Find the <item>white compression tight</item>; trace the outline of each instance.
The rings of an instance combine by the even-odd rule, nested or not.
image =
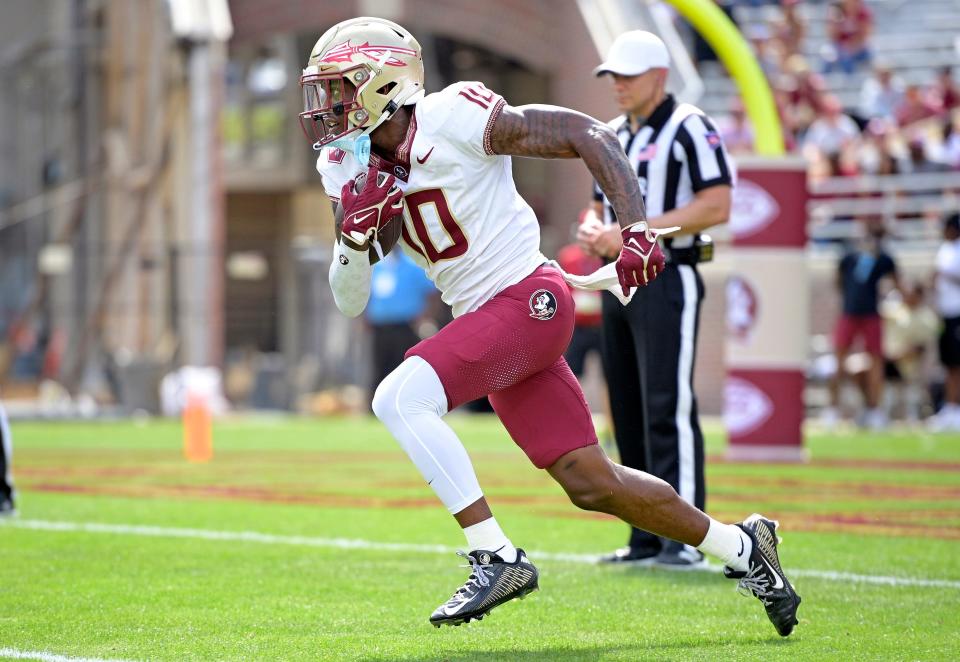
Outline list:
[[[434,369],[422,358],[414,356],[407,359],[380,383],[372,402],[375,414],[388,428],[451,514],[456,514],[480,498],[482,494],[471,462],[460,440],[442,418],[447,412],[447,398],[439,378]]]

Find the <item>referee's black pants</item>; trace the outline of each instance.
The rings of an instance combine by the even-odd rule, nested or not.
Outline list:
[[[624,306],[610,293],[603,294],[603,357],[616,442],[623,465],[652,474],[671,484],[684,500],[703,510],[705,505],[703,440],[693,388],[694,363],[701,304],[704,292],[703,282],[694,266],[669,264],[649,286],[639,288],[628,305]],[[663,542],[651,533],[632,529],[629,545],[637,549],[659,550]]]

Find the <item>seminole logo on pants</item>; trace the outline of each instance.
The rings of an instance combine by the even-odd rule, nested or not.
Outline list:
[[[557,301],[555,296],[550,291],[543,289],[539,289],[532,294],[529,301],[531,312],[529,316],[539,320],[549,320],[553,318],[557,309]]]

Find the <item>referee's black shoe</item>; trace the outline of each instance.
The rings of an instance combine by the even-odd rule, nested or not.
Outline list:
[[[599,557],[598,563],[606,564],[652,565],[657,557],[661,550],[657,549],[634,547],[628,545],[618,549],[611,553]]]
[[[706,566],[706,561],[703,554],[697,550],[678,542],[672,540],[665,543],[661,551],[653,560],[652,565],[660,569],[677,570],[696,570]]]
[[[522,549],[517,549],[517,559],[512,563],[508,563],[495,553],[484,550],[475,550],[467,554],[457,552],[470,562],[471,573],[466,581],[448,601],[438,607],[430,617],[430,622],[438,628],[442,625],[458,625],[474,620],[480,620],[494,608],[514,598],[522,598],[538,588],[539,571],[529,560]]]
[[[724,567],[723,572],[726,577],[739,580],[739,589],[745,594],[750,593],[762,602],[769,618],[781,636],[787,637],[798,623],[796,615],[801,599],[785,576],[780,564],[777,549],[779,540],[776,531],[779,524],[754,513],[743,522],[736,524],[753,540],[753,548],[748,562],[749,568],[748,572],[737,571],[729,567]]]
[[[17,514],[14,502],[12,496],[10,497],[0,497],[0,517],[11,517]]]

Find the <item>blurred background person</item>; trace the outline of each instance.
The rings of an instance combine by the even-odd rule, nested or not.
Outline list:
[[[841,173],[839,167],[841,152],[846,148],[858,144],[860,133],[857,123],[849,116],[845,114],[838,98],[832,95],[826,95],[822,102],[822,113],[809,127],[803,141],[804,153],[810,163],[829,163],[830,175],[835,176]]]
[[[944,132],[944,140],[941,147],[942,159],[945,164],[953,170],[960,170],[960,110],[954,110],[951,114],[949,120],[945,123]]]
[[[370,298],[364,315],[371,330],[372,380],[369,393],[371,397],[377,385],[403,361],[405,352],[419,342],[421,338],[418,327],[421,322],[429,321],[428,315],[432,301],[437,296],[437,290],[424,271],[400,250],[394,250],[389,253],[372,268]]]
[[[611,419],[602,356],[602,292],[576,289],[570,288],[575,305],[575,324],[572,338],[564,356],[573,372],[583,387],[589,403],[594,405],[594,420],[601,443],[607,448],[613,444]],[[563,270],[570,274],[585,275],[592,273],[603,266],[603,260],[595,255],[589,254],[575,241],[562,247],[558,252],[557,261]],[[596,214],[592,208],[581,210],[573,231],[590,216]],[[596,357],[600,380],[590,379],[598,373],[588,370],[588,361],[591,356]],[[603,415],[602,419],[597,416],[596,408],[602,408]]]
[[[774,39],[779,42],[786,57],[802,53],[804,49],[804,40],[806,36],[806,24],[798,9],[801,4],[801,0],[781,0],[782,17],[772,23]]]
[[[7,414],[1,402],[0,405],[0,517],[15,515],[14,492],[12,478],[12,439]]]
[[[943,112],[948,112],[960,106],[960,89],[953,75],[953,66],[944,66],[939,71],[935,82],[930,91],[931,95],[934,99],[934,105],[938,106]]]
[[[939,342],[940,361],[945,371],[944,400],[942,407],[929,421],[929,429],[936,432],[960,431],[960,214],[952,213],[945,218],[943,226],[943,241],[937,253],[934,282],[937,310],[942,320],[943,325]]]
[[[602,301],[601,292],[576,289],[570,288],[576,306],[574,332],[569,346],[564,355],[575,376],[582,381],[587,357],[593,353],[600,357],[602,336],[601,329],[601,307]],[[574,242],[562,247],[558,253],[557,261],[563,270],[573,275],[589,275],[604,265],[600,257],[586,253],[580,245]],[[577,227],[590,215],[595,215],[594,209],[586,209],[580,213]]]
[[[893,390],[893,406],[886,408],[891,412],[899,405],[905,421],[914,423],[920,420],[925,399],[925,382],[924,363],[928,349],[940,330],[940,321],[936,313],[925,301],[925,289],[922,283],[915,282],[906,286],[902,296],[888,296],[881,306],[881,314],[883,321],[883,349],[885,361],[885,378]]]
[[[800,54],[789,56],[786,63],[784,76],[776,83],[776,87],[785,93],[783,106],[790,119],[789,123],[795,132],[797,140],[802,141],[808,128],[823,111],[823,101],[826,94],[826,84],[822,76],[814,71],[805,57]]]
[[[840,418],[841,389],[847,377],[847,358],[858,338],[870,357],[865,394],[866,411],[856,418],[866,426],[872,429],[883,429],[887,424],[887,417],[879,405],[883,384],[883,368],[882,323],[879,313],[879,283],[889,277],[900,290],[895,260],[884,250],[883,241],[886,231],[882,221],[874,221],[866,224],[864,238],[840,259],[837,274],[837,283],[842,299],[842,313],[836,323],[834,331],[834,347],[836,359],[836,373],[830,384],[831,406],[824,410],[823,419],[828,428],[836,425]]]
[[[721,135],[729,153],[734,154],[754,153],[754,132],[751,124],[747,118],[743,104],[738,98],[735,102],[728,118],[723,121],[718,121]]]
[[[939,109],[924,92],[922,86],[913,84],[906,87],[903,98],[895,113],[895,118],[899,126],[905,127],[917,122],[934,117],[939,113]]]
[[[873,74],[865,79],[860,91],[859,111],[865,119],[880,118],[892,121],[904,98],[904,86],[902,80],[894,74],[888,66],[878,65],[873,69]]]
[[[847,74],[852,74],[860,67],[868,63],[871,58],[869,39],[873,30],[873,15],[863,0],[839,0],[831,5],[828,15],[827,30],[831,43],[825,54],[825,73],[840,71]]]
[[[929,174],[949,171],[950,167],[945,163],[933,159],[929,153],[930,149],[925,136],[920,131],[908,132],[906,147],[906,157],[901,166],[901,171],[905,173],[920,174]],[[937,190],[932,188],[932,192]]]

